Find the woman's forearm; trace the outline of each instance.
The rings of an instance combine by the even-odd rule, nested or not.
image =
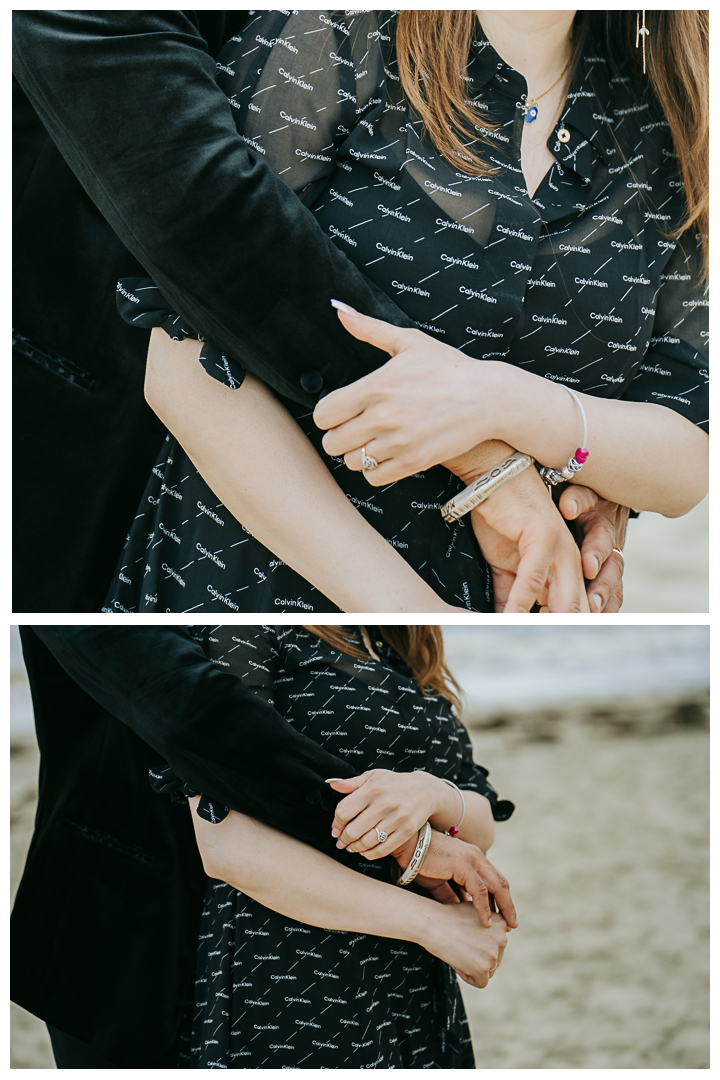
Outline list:
[[[453,785],[426,771],[399,772],[383,769],[373,769],[356,777],[344,779],[334,778],[328,781],[333,790],[345,796],[336,808],[332,828],[338,847],[348,847],[371,858],[379,858],[389,853],[397,853],[412,839],[410,855],[419,831],[428,819],[435,830],[446,832],[462,823],[458,834],[460,839],[486,852],[494,841],[494,822],[489,799],[473,790],[463,791],[463,800]],[[381,827],[387,839],[381,842],[377,834]]]
[[[678,516],[689,511],[707,492],[708,440],[706,433],[673,410],[661,405],[608,399],[582,394],[580,398],[587,417],[589,458],[574,482],[589,486],[605,499],[638,509],[654,510],[667,516]],[[502,388],[499,397],[503,405],[496,411],[493,434],[554,469],[563,467],[582,439],[582,422],[576,403],[558,384],[503,363],[495,372]]]
[[[221,823],[212,824],[200,818],[194,811],[198,799],[190,799],[190,804],[198,845],[207,875],[222,880],[274,911],[301,922],[329,929],[354,931],[424,943],[435,906],[433,901],[357,873],[295,839],[256,820],[232,811]]]
[[[445,612],[458,610],[444,603],[384,538],[380,536],[349,501],[295,421],[267,387],[249,374],[240,389],[231,390],[206,374],[197,361],[201,345],[195,341],[172,342],[162,330],[154,330],[151,340],[146,380],[146,399],[183,447],[209,486],[227,508],[257,539],[344,610]]]
[[[491,848],[495,837],[495,829],[490,802],[486,797],[474,791],[464,790],[465,814],[458,833],[460,839],[477,847],[485,853]],[[431,821],[432,827],[445,831],[457,825],[461,812],[461,803],[459,794],[447,785],[443,785],[455,799],[446,798],[444,812],[435,816]]]
[[[330,930],[342,930],[414,942],[456,969],[466,981],[483,987],[501,959],[506,939],[506,920],[495,913],[481,923],[473,904],[447,902],[456,898],[451,894],[441,903],[358,873],[294,839],[254,819],[232,812],[217,825],[204,821],[194,812],[198,799],[190,799],[190,808],[199,848],[207,875],[224,881],[270,909],[295,920]],[[471,881],[479,899],[479,869],[468,859],[449,866],[447,853],[443,872],[451,873],[467,889]],[[518,925],[511,900],[507,912],[513,926]],[[492,883],[494,869],[489,863],[482,870]]]

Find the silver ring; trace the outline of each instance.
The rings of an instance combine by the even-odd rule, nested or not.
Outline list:
[[[617,553],[621,558],[623,562],[624,565],[625,562],[625,557],[623,553],[620,549],[614,548],[613,547],[612,552]]]
[[[378,843],[382,844],[387,840],[388,834],[382,830],[381,831],[378,827],[374,827],[378,837]]]
[[[367,454],[365,446],[361,447],[362,463],[362,469],[370,471],[376,469],[379,464],[375,458]]]

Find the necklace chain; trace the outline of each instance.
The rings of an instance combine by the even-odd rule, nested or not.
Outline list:
[[[523,110],[526,118],[526,122],[531,123],[536,117],[538,112],[537,105],[538,101],[553,89],[565,75],[571,61],[569,60],[558,77],[548,89],[538,96],[526,100],[522,105]],[[534,115],[528,120],[527,118],[532,109]]]

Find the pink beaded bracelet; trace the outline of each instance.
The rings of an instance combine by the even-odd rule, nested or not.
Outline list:
[[[583,425],[582,445],[578,447],[564,468],[557,470],[544,466],[539,466],[539,472],[549,491],[556,485],[570,480],[572,476],[580,471],[588,458],[589,452],[586,447],[587,439],[587,420],[581,400],[576,393],[564,384],[559,384],[569,393],[575,402],[580,412]]]
[[[452,827],[446,831],[446,835],[454,837],[458,835],[460,827],[464,819],[466,809],[465,800],[462,792],[457,785],[447,779],[441,778],[443,782],[457,791],[460,796],[462,805],[462,813],[457,825]]]

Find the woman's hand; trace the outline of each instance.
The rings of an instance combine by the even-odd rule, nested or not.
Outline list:
[[[338,312],[343,325],[356,339],[368,342],[389,353],[391,359],[378,370],[325,396],[315,408],[315,424],[328,431],[323,440],[326,452],[334,456],[344,455],[349,468],[361,469],[361,446],[380,463],[378,467],[364,474],[372,486],[384,486],[445,461],[486,440],[501,439],[551,468],[561,469],[579,443],[581,427],[577,406],[559,384],[515,365],[493,360],[480,362],[418,330],[401,329],[356,313]],[[664,405],[581,394],[588,425],[590,456],[580,478],[570,482],[587,484],[606,500],[675,517],[686,513],[706,494],[708,483],[708,438],[703,430]]]
[[[371,860],[382,858],[406,844],[429,819],[434,828],[449,828],[459,821],[462,807],[458,793],[434,775],[421,771],[404,773],[381,769],[374,769],[352,778],[328,781],[335,791],[345,793],[346,797],[337,805],[332,826],[332,835],[337,838],[337,847],[359,853]],[[376,829],[386,833],[388,838],[380,844]]]
[[[427,922],[426,930],[418,941],[427,951],[449,964],[463,981],[484,989],[502,961],[507,942],[508,925],[500,914],[493,914],[490,928],[480,927],[471,903],[464,902],[438,907],[436,912]]]
[[[361,446],[380,463],[378,468],[364,474],[372,486],[384,486],[458,455],[492,436],[507,365],[495,361],[478,362],[419,330],[404,329],[361,315],[338,312],[341,322],[356,339],[370,342],[390,354],[393,359],[374,372],[325,396],[315,408],[314,418],[318,428],[329,429],[323,439],[323,447],[330,456],[344,456],[349,469],[361,470]]]
[[[184,448],[197,470],[228,511],[262,544],[345,611],[454,612],[461,610],[446,604],[387,541],[359,513],[335,481],[325,463],[284,406],[266,386],[248,372],[240,389],[232,390],[208,375],[198,362],[202,343],[190,339],[176,343],[157,327],[151,335],[146,378],[146,399]]]

